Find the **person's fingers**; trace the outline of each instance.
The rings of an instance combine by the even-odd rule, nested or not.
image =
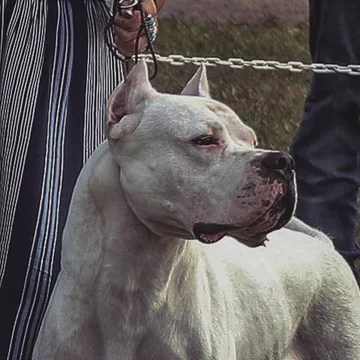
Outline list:
[[[153,0],[145,0],[143,4],[143,7],[146,13],[153,15],[157,15],[157,11],[156,6]]]
[[[135,40],[137,36],[138,30],[132,31],[131,32],[123,29],[119,27],[114,27],[114,34],[115,36],[118,40],[119,44],[124,43],[131,41],[135,41]]]
[[[122,16],[121,16],[117,13],[114,18],[114,22],[115,28],[118,27],[125,30],[130,31],[137,31],[141,23],[141,16],[139,11],[135,11],[132,18],[126,18]]]
[[[142,19],[139,11],[135,11],[132,17],[128,18],[121,16],[117,13],[114,18],[114,27],[115,43],[119,52],[125,56],[132,56],[135,52],[135,47],[136,39]],[[156,8],[155,4],[153,0],[145,0],[143,4],[145,12],[155,15],[156,13]],[[139,53],[144,52],[147,48],[147,41],[146,36],[142,35],[139,41],[139,45],[138,50]]]
[[[124,42],[115,36],[115,43],[120,53],[125,56],[132,56],[135,52],[135,47],[136,41],[134,40],[128,42]],[[141,53],[145,51],[147,47],[147,42],[146,38],[143,36],[139,39],[138,52],[139,53]]]

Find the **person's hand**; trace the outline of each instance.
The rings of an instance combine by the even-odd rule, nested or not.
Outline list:
[[[117,13],[115,16],[114,21],[115,43],[118,51],[124,56],[127,57],[131,56],[135,53],[135,49],[136,39],[141,23],[141,15],[139,11],[135,11],[132,16],[133,17],[128,18],[121,16]],[[155,4],[153,0],[144,0],[143,5],[145,12],[152,15],[157,23],[157,9]],[[144,52],[148,45],[145,33],[139,38],[138,53]]]

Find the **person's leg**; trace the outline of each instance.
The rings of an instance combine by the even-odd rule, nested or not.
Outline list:
[[[291,146],[291,152],[295,160],[297,176],[299,199],[296,215],[306,223],[323,231],[333,239],[335,247],[345,258],[353,268],[353,261],[360,253],[356,243],[357,213],[357,194],[360,181],[359,156],[360,150],[360,76],[325,74],[314,74],[310,91],[305,104],[304,118]],[[360,64],[360,28],[358,24],[360,17],[360,2],[356,0],[310,0],[310,52],[314,62],[346,64]]]

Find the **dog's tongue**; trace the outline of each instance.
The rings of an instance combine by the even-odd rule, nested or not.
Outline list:
[[[203,234],[205,233],[200,234],[200,238],[199,240],[205,243],[214,243],[218,241],[225,236],[226,236],[227,233],[224,231],[222,232],[221,232],[213,234]]]

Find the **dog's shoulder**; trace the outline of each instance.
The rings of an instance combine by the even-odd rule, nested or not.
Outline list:
[[[312,238],[322,241],[327,244],[331,246],[333,244],[332,243],[329,237],[322,232],[312,227],[311,227],[299,219],[295,217],[293,217],[290,221],[284,228],[308,235]]]

